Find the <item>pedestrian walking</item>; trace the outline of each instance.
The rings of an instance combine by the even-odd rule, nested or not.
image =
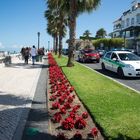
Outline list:
[[[24,53],[25,64],[28,64],[29,55],[30,55],[29,49],[30,48],[26,47]]]
[[[33,45],[30,52],[32,58],[32,62],[33,66],[35,64],[36,54],[37,56],[37,51],[34,45]]]
[[[24,60],[25,56],[25,48],[23,47],[20,52],[21,54],[21,59]]]

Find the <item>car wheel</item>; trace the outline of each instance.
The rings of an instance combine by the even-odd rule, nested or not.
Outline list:
[[[124,78],[124,74],[122,68],[119,67],[117,71],[118,74],[120,78]]]
[[[85,63],[85,59],[83,57],[82,59],[82,63]]]
[[[101,66],[103,71],[107,70],[106,69],[104,63],[102,63]]]
[[[100,59],[98,59],[97,62],[98,64],[100,61]]]
[[[77,61],[80,62],[81,61],[79,55]]]

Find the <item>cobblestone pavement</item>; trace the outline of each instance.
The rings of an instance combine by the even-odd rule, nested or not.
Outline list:
[[[6,67],[3,65],[0,66],[0,140],[12,140],[17,128],[19,122],[23,114],[22,114],[25,109],[29,109],[31,107],[31,103],[33,99],[35,92],[37,84],[40,74],[42,67],[42,63],[40,62],[36,63],[36,65],[31,65],[31,60],[28,65],[25,65],[23,61],[18,58],[14,57],[13,59],[12,57],[12,64]]]

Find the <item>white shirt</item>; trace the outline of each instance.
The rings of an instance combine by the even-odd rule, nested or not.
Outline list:
[[[31,56],[36,56],[37,53],[36,48],[31,48],[31,52],[30,50]]]

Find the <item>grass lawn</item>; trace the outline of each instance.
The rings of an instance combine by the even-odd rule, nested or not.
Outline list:
[[[127,139],[140,139],[140,94],[137,93],[107,78],[102,76],[102,75],[96,73],[96,72],[86,68],[76,62],[74,67],[66,67],[67,62],[67,58],[64,57],[60,58],[56,57],[58,56],[54,56],[59,66],[60,66],[72,85],[73,85],[79,97],[85,105],[90,111],[92,116],[96,122],[102,129],[102,134],[104,134],[107,138],[108,139],[118,139],[122,140]]]

